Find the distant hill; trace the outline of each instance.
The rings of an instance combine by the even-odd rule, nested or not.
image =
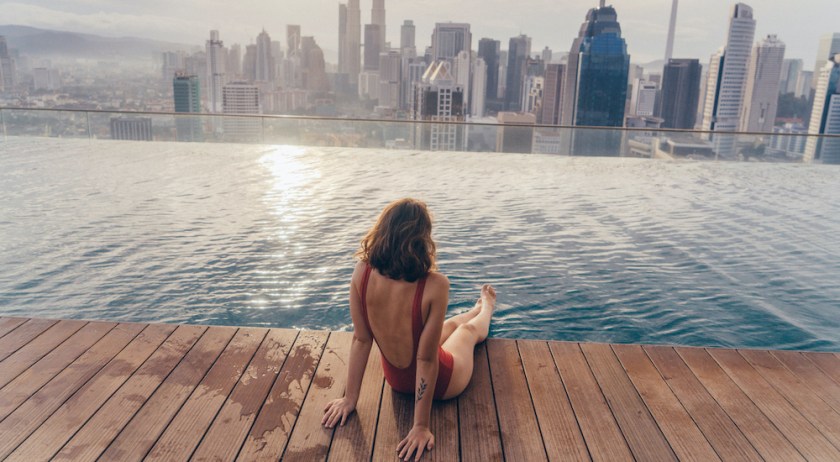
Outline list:
[[[5,36],[10,47],[18,49],[21,53],[33,56],[98,59],[119,57],[124,58],[147,59],[163,51],[189,50],[195,47],[190,45],[165,42],[133,37],[105,37],[96,35],[62,31],[42,29],[32,27],[15,25],[0,25],[0,35]]]

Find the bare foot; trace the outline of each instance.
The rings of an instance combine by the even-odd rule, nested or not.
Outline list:
[[[480,297],[482,309],[489,309],[491,314],[494,312],[496,299],[496,292],[494,288],[489,284],[484,284],[481,290],[481,297]]]

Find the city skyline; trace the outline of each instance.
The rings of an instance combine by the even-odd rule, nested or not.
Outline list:
[[[208,29],[220,29],[227,43],[251,44],[262,27],[279,37],[287,24],[300,24],[306,35],[314,35],[323,46],[327,61],[334,63],[338,61],[338,29],[336,22],[339,0],[314,0],[296,7],[293,13],[281,5],[248,0],[234,8],[221,4],[196,6],[194,0],[170,4],[154,1],[128,5],[110,0],[83,2],[33,0],[25,2],[6,2],[3,6],[8,23],[114,36],[135,36],[197,45],[205,42]],[[396,46],[399,42],[399,26],[405,20],[414,20],[418,48],[429,45],[434,23],[450,21],[471,23],[474,42],[484,36],[504,41],[521,33],[531,37],[534,51],[547,46],[555,51],[564,51],[576,34],[580,18],[598,2],[563,2],[552,4],[539,0],[526,0],[516,4],[518,22],[504,13],[514,7],[499,1],[482,2],[480,10],[474,0],[449,5],[442,0],[428,0],[421,5],[387,1],[387,40]],[[749,3],[757,12],[757,38],[775,33],[787,44],[787,57],[804,59],[806,69],[813,65],[820,36],[836,29],[829,15],[804,16],[810,11],[819,11],[821,3],[828,9],[832,3],[828,0],[816,0],[806,9],[779,10],[772,0],[757,0]],[[609,2],[622,12],[623,33],[634,62],[645,63],[664,58],[671,0],[641,0],[632,2]],[[682,0],[679,8],[673,58],[706,58],[715,51],[726,28],[722,24],[733,2],[715,1],[712,5],[698,0]],[[362,23],[370,23],[372,0],[361,2]],[[810,27],[798,28],[791,25],[804,23],[807,19]],[[556,13],[546,15],[546,9]],[[158,11],[167,11],[164,17]]]

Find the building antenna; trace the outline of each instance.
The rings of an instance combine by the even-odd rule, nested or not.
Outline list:
[[[675,29],[677,14],[678,4],[678,0],[673,0],[667,40],[666,44],[665,61],[666,64],[671,60],[673,51],[673,47],[675,36]]]

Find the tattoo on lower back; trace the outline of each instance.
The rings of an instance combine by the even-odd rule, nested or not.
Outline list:
[[[418,401],[418,402],[422,399],[427,387],[427,385],[424,379],[422,377],[420,380],[420,384],[418,388],[416,401]]]

